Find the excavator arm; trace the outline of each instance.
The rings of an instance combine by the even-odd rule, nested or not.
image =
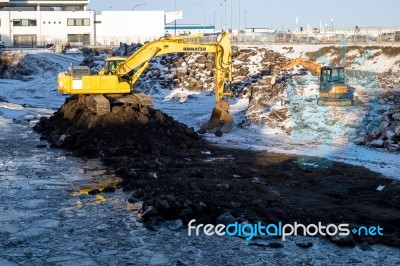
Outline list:
[[[229,100],[231,92],[225,90],[225,79],[229,82],[232,81],[232,74],[231,65],[232,67],[231,56],[232,52],[229,37],[227,33],[223,32],[220,41],[217,43],[193,43],[185,41],[186,39],[201,38],[205,36],[202,34],[180,37],[171,37],[166,39],[162,39],[147,43],[124,61],[118,64],[116,68],[116,75],[120,77],[120,78],[132,72],[129,82],[132,87],[146,68],[148,67],[149,63],[152,58],[166,54],[177,53],[216,53],[215,60],[216,74],[215,72],[216,98],[217,102],[227,98]]]
[[[307,60],[301,58],[297,58],[288,62],[277,70],[273,72],[275,73],[274,74],[271,80],[271,85],[275,84],[276,78],[279,73],[284,70],[289,69],[293,67],[301,65],[302,66],[308,69],[313,75],[318,75],[318,77],[321,73],[321,65],[317,63]]]
[[[296,59],[290,61],[280,68],[279,71],[280,71],[294,67],[300,65],[306,68],[314,75],[320,75],[321,71],[321,65],[317,63],[315,63],[311,61],[300,58],[296,58]]]

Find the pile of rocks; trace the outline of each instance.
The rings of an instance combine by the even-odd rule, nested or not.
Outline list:
[[[274,105],[280,102],[284,103],[287,99],[284,82],[271,86],[270,76],[273,70],[282,66],[289,60],[286,57],[269,49],[256,47],[244,48],[232,46],[233,76],[232,89],[236,97],[249,99],[249,107],[242,125],[252,124],[267,125],[273,128],[277,127],[287,131],[287,128],[282,128],[281,122],[287,119],[288,111],[276,110],[272,110]],[[161,89],[185,89],[197,92],[214,89],[215,58],[215,54],[199,53],[173,53],[154,58],[150,61],[150,65],[142,75],[136,85],[136,90],[146,93],[159,93]],[[94,70],[99,70],[99,65],[104,58],[104,55],[93,51],[87,51],[84,63]],[[123,56],[130,55],[140,48],[141,44],[130,44],[132,45],[121,44],[120,47],[111,52],[114,55]]]
[[[388,71],[389,72],[385,72],[378,75],[378,84],[380,88],[400,88],[400,72],[396,72]]]
[[[0,77],[8,79],[13,79],[25,81],[29,80],[33,78],[33,76],[43,75],[44,76],[55,75],[64,68],[58,63],[52,61],[45,58],[38,58],[36,55],[32,54],[23,53],[22,50],[13,50],[11,51],[7,51],[0,53]]]
[[[367,145],[378,148],[387,148],[388,150],[393,152],[400,151],[400,105],[392,107],[388,110],[383,113],[381,117],[381,122],[378,126],[374,126],[374,123],[370,123],[367,127],[367,131],[360,133],[354,141],[355,144],[360,145]]]

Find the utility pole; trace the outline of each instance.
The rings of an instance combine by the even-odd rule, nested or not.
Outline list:
[[[213,19],[214,17],[214,23],[213,21],[214,27],[214,32],[215,34],[216,22],[216,10],[214,10],[214,14],[213,12],[214,16]]]
[[[233,0],[231,0],[231,31],[233,31]]]
[[[176,27],[177,29],[176,21],[176,17],[175,17],[174,22],[174,36],[176,36]],[[177,16],[176,15],[176,7],[177,9],[176,4],[176,0],[175,0],[174,5],[175,3],[174,8],[174,16]]]
[[[247,25],[247,12],[246,9],[244,12],[245,16],[244,21],[244,25],[245,31],[247,27],[246,23]]]
[[[194,5],[201,7],[203,10],[203,33],[205,33],[205,8],[204,6],[197,3],[191,3]]]
[[[227,5],[226,0],[225,1],[225,23],[224,28],[226,31],[227,27]]]
[[[222,3],[220,4],[221,12],[221,31],[222,31],[224,27],[223,26],[223,15],[222,11],[223,13],[222,8]]]
[[[239,23],[237,24],[239,24],[238,28],[239,34],[240,36],[241,30],[241,4],[240,0],[239,1],[239,9],[238,7],[239,13]]]

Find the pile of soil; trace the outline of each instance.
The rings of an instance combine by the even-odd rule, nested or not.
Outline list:
[[[96,157],[105,157],[113,155],[137,153],[156,154],[167,154],[192,147],[196,141],[201,142],[198,134],[191,128],[174,120],[174,119],[160,111],[145,107],[141,108],[128,104],[112,106],[112,111],[104,115],[99,116],[89,110],[79,101],[78,97],[74,96],[66,99],[65,103],[51,118],[42,117],[34,129],[42,133],[55,147],[63,147],[74,152],[77,156]]]
[[[308,167],[317,162],[321,163],[321,159],[224,148],[211,145],[200,137],[191,129],[159,111],[147,108],[141,109],[130,106],[114,106],[112,113],[97,117],[81,105],[76,98],[71,98],[50,118],[42,118],[35,128],[45,136],[53,145],[71,150],[81,156],[100,157],[104,163],[118,175],[123,178],[123,182],[116,187],[132,193],[129,201],[133,203],[143,201],[141,214],[146,226],[151,228],[164,219],[179,219],[186,223],[192,219],[196,219],[198,223],[214,223],[238,221],[273,223],[295,223],[313,224],[349,223],[353,227],[378,225],[384,228],[384,236],[350,236],[344,239],[335,237],[331,240],[339,245],[353,246],[358,242],[367,250],[373,243],[381,243],[400,247],[400,182],[385,178],[364,168],[335,162],[324,161],[319,168]]]

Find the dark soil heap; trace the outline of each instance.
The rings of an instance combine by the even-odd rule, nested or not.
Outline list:
[[[77,98],[70,98],[51,118],[42,118],[34,128],[45,136],[55,147],[61,147],[74,151],[78,156],[98,157],[124,181],[118,187],[131,192],[130,202],[143,201],[142,216],[145,225],[152,229],[162,219],[180,219],[185,223],[195,218],[198,223],[221,223],[239,221],[271,223],[302,223],[306,225],[320,222],[325,225],[331,224],[350,223],[350,229],[361,226],[380,226],[384,228],[384,236],[373,236],[369,237],[350,235],[345,238],[332,237],[330,241],[343,246],[353,246],[358,242],[366,249],[374,243],[382,243],[400,247],[400,182],[383,177],[362,167],[327,161],[324,167],[318,168],[303,167],[309,162],[322,161],[318,158],[302,157],[217,147],[200,138],[194,130],[174,120],[160,111],[149,109],[139,109],[128,105],[114,106],[111,113],[101,116],[96,116],[79,103]]]
[[[193,146],[196,141],[201,142],[200,138],[194,130],[168,116],[160,111],[145,107],[140,109],[135,106],[131,106],[127,104],[112,107],[112,111],[102,116],[98,116],[90,111],[79,101],[77,97],[70,97],[65,103],[53,116],[48,119],[43,117],[34,129],[44,134],[51,143],[57,147],[63,147],[74,152],[77,156],[96,157],[105,157],[115,155],[144,153],[145,154],[165,155],[178,150],[184,150]]]

